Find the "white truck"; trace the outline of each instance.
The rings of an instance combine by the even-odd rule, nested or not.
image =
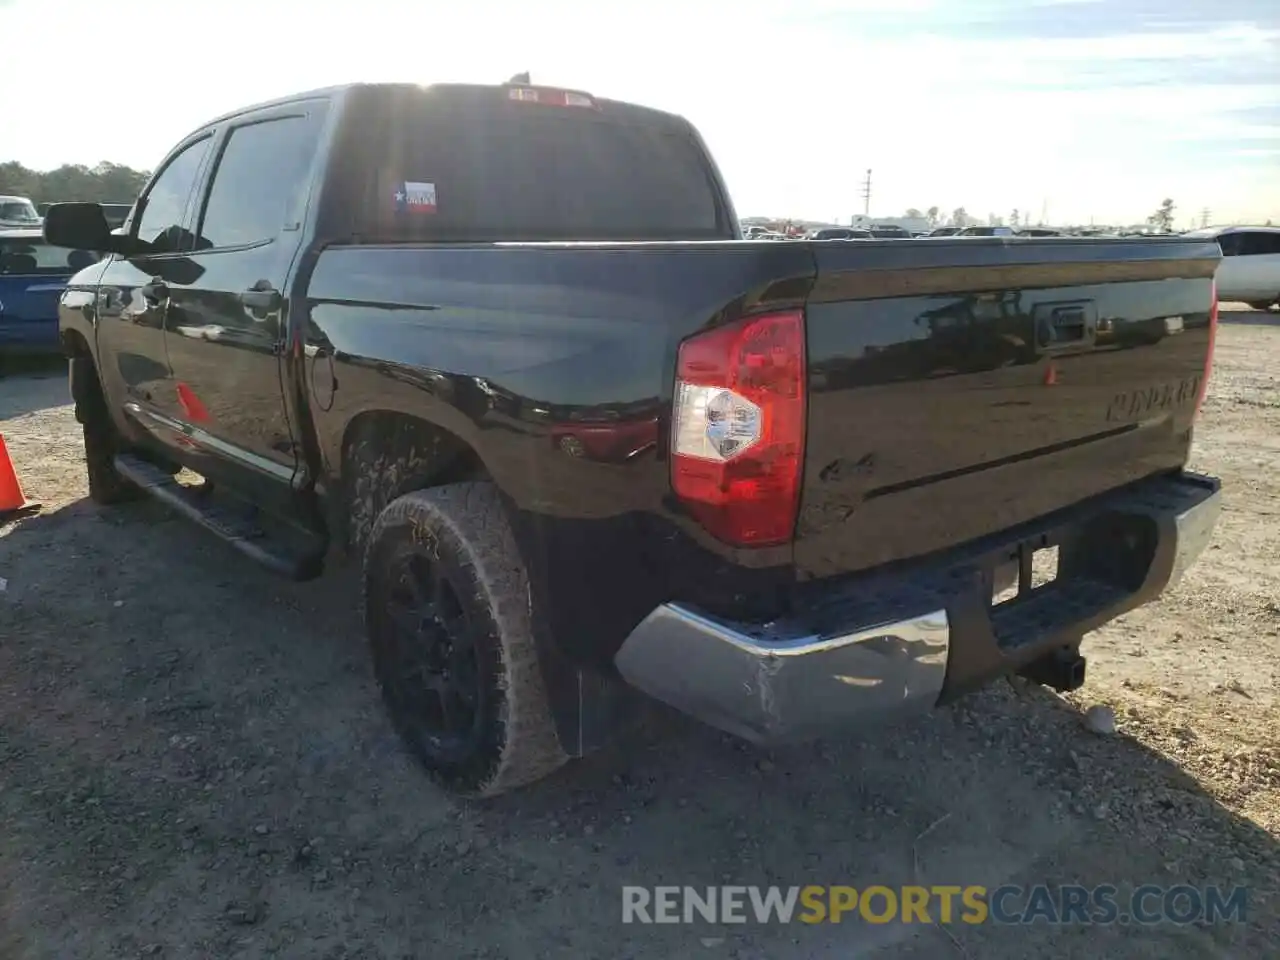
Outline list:
[[[0,227],[39,227],[42,221],[35,206],[29,198],[17,196],[0,195]]]

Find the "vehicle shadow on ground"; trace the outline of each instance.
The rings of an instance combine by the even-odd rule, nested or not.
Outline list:
[[[67,382],[67,362],[63,357],[4,358],[0,371],[0,421],[71,403]]]
[[[623,925],[623,885],[878,884],[1247,884],[1255,891],[1280,854],[1272,837],[1220,805],[1179,768],[1122,734],[1105,738],[1083,731],[1077,712],[1046,691],[1000,686],[911,723],[766,755],[710,729],[663,713],[625,741],[519,793],[484,803],[454,803],[432,788],[403,753],[381,712],[363,644],[354,572],[311,584],[282,583],[149,502],[104,512],[83,501],[23,523],[0,541],[1,604],[9,625],[0,641],[0,806],[10,869],[0,870],[1,925],[18,943],[8,956],[220,955],[302,957],[707,957],[712,948],[737,958],[859,957],[892,946],[891,956],[937,957],[961,947],[970,956],[1206,957],[1262,948],[1277,931],[1274,910],[1254,903],[1246,925],[1077,928],[1039,924],[1021,929],[884,925]]]
[[[1219,321],[1224,324],[1247,325],[1280,326],[1280,311],[1271,310],[1262,311],[1252,310],[1220,310],[1219,315]]]

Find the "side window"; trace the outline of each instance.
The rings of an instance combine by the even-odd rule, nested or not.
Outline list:
[[[1218,238],[1218,243],[1224,257],[1237,256],[1240,252],[1240,242],[1243,236],[1238,233],[1221,234]]]
[[[233,129],[224,147],[214,175],[202,218],[199,246],[203,248],[238,246],[275,239],[286,224],[286,219],[297,214],[301,193],[309,184],[308,172],[318,141],[319,124],[313,116],[289,116],[249,124]]]
[[[163,169],[146,196],[146,204],[137,227],[137,238],[155,245],[156,252],[169,252],[180,249],[188,224],[185,217],[190,197],[211,142],[210,136],[191,144],[175,156]]]
[[[1240,240],[1239,255],[1246,256],[1255,256],[1280,254],[1280,232],[1258,231],[1235,234]]]

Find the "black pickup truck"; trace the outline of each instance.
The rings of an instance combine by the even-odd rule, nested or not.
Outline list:
[[[125,226],[112,232],[94,204],[54,205],[44,224],[49,242],[109,254],[74,277],[61,301],[60,323],[93,500],[106,504],[145,492],[167,503],[254,559],[287,576],[307,579],[346,554],[362,559],[365,618],[376,676],[397,729],[434,778],[459,795],[492,794],[533,780],[606,741],[655,698],[759,743],[844,731],[941,702],[1014,672],[1066,690],[1083,682],[1082,635],[1163,591],[1203,549],[1220,510],[1218,481],[1184,472],[1214,344],[1216,244],[1201,240],[981,239],[917,243],[744,242],[722,179],[693,127],[678,117],[573,91],[511,85],[355,85],[294,96],[215,119],[183,140],[160,165]]]

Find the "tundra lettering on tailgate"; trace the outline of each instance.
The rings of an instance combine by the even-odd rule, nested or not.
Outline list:
[[[1177,409],[1196,400],[1202,375],[1197,374],[1180,380],[1153,386],[1149,388],[1122,392],[1115,395],[1107,409],[1106,420],[1112,422],[1142,417],[1155,412]]]

